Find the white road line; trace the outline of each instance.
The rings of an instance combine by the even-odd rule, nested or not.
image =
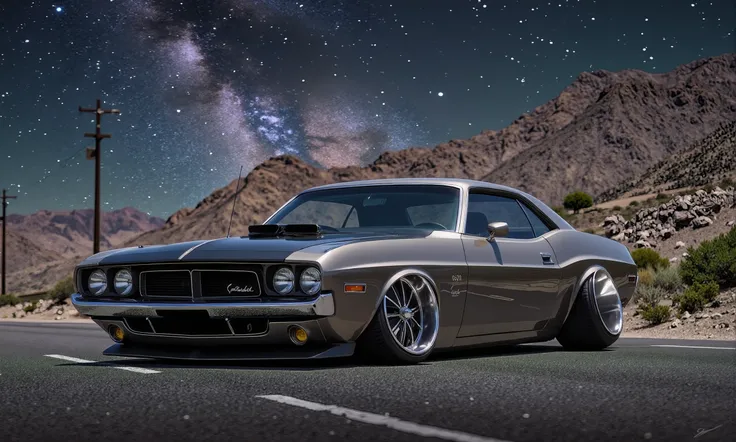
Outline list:
[[[256,397],[294,406],[308,409],[314,411],[328,411],[334,415],[343,416],[349,419],[369,424],[384,426],[396,430],[420,436],[437,438],[459,442],[509,442],[498,439],[491,438],[419,424],[401,420],[397,418],[350,409],[333,405],[326,405],[281,395],[261,395]]]
[[[112,368],[129,371],[142,374],[156,374],[161,372],[144,368],[137,367],[117,366],[113,365],[109,365],[103,362],[103,363]],[[44,355],[44,356],[77,363],[81,363],[85,364],[92,363],[99,363],[96,361],[92,361],[73,357],[61,355],[53,354]]]
[[[650,345],[653,347],[682,348],[701,349],[705,349],[728,350],[736,350],[736,348],[732,347],[725,347],[703,346],[698,346],[678,345]]]

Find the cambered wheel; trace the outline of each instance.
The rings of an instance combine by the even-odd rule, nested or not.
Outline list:
[[[390,364],[408,364],[421,362],[427,358],[433,349],[439,330],[439,309],[436,293],[426,277],[418,274],[407,274],[396,280],[385,293],[373,319],[358,341],[358,350],[367,361]]]
[[[601,350],[613,344],[620,336],[623,326],[623,307],[612,277],[607,271],[601,268],[597,270],[585,280],[578,294],[571,311],[557,338],[558,342],[566,349],[575,350]]]

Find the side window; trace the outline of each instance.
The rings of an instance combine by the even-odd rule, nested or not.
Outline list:
[[[540,236],[552,230],[533,212],[523,203],[520,203],[531,224],[535,234],[535,236]]]
[[[417,206],[407,207],[407,212],[413,225],[415,226],[426,223],[434,223],[442,225],[447,229],[454,229],[457,210],[457,203],[449,203],[447,204],[437,204]]]
[[[470,193],[469,198],[468,213],[466,223],[466,233],[481,236],[485,236],[487,232],[487,224],[494,222],[504,222],[508,224],[509,228],[509,238],[522,239],[530,239],[536,236],[534,231],[522,207],[516,199],[494,195],[479,193]]]

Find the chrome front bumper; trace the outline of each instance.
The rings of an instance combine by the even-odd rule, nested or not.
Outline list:
[[[80,314],[92,317],[158,317],[157,310],[178,311],[206,311],[211,318],[261,318],[294,316],[299,317],[327,317],[335,315],[335,305],[332,293],[326,293],[311,301],[307,301],[268,303],[259,302],[243,303],[151,303],[131,302],[92,301],[86,300],[79,294],[72,294],[72,303]]]

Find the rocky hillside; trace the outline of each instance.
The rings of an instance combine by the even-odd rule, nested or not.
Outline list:
[[[34,248],[8,246],[9,257],[12,252],[15,259],[22,260],[32,259],[26,256],[34,253],[35,249],[43,249],[48,256],[69,257],[81,254],[92,254],[94,213],[93,209],[67,211],[41,211],[28,215],[9,214],[7,230],[13,234],[23,236],[27,242],[35,244]],[[106,249],[117,245],[144,232],[163,227],[164,219],[150,216],[134,208],[124,208],[117,210],[103,213],[101,220],[101,233],[100,248]]]
[[[639,211],[628,221],[618,214],[605,218],[603,225],[606,236],[620,242],[633,243],[635,248],[648,247],[656,247],[659,242],[671,238],[676,232],[687,229],[692,230],[704,228],[713,224],[715,218],[722,210],[736,207],[736,190],[732,187],[727,189],[716,188],[710,192],[699,190],[693,195],[678,196],[656,207],[646,208]],[[734,221],[728,221],[730,226]]]
[[[8,274],[27,268],[36,267],[52,261],[56,259],[56,254],[24,236],[19,234],[8,228],[7,231],[8,239],[7,237],[6,248],[8,252],[8,257],[6,261],[7,269]],[[0,242],[2,239],[2,234],[0,229]],[[2,256],[2,252],[0,248],[0,257]]]
[[[593,90],[600,91],[594,103],[590,105],[568,125],[490,172],[484,179],[524,189],[549,203],[558,204],[570,189],[579,189],[595,195],[618,184],[623,179],[638,177],[649,167],[706,136],[724,123],[736,120],[736,54],[691,62],[669,73],[655,75],[637,71],[609,72],[601,71],[581,75],[578,82]]]
[[[736,181],[736,120],[722,125],[707,136],[683,151],[669,157],[649,168],[639,177],[622,183],[596,197],[596,201],[603,202],[629,196],[655,193],[668,190],[719,184],[725,181]]]
[[[259,223],[297,192],[309,187],[339,181],[396,177],[450,177],[484,179],[521,188],[552,204],[557,204],[568,191],[577,188],[596,194],[644,171],[648,167],[710,133],[722,123],[736,119],[736,53],[691,62],[665,74],[653,74],[637,71],[583,73],[556,98],[517,119],[509,126],[499,131],[486,131],[468,140],[454,140],[432,148],[414,148],[382,154],[376,161],[365,167],[317,169],[294,157],[286,156],[270,159],[256,168],[243,180],[217,190],[193,208],[182,209],[170,217],[163,228],[142,235],[127,244],[167,243],[189,239],[219,237],[225,234],[236,186],[244,187],[238,198],[232,234],[245,234],[249,224]]]

